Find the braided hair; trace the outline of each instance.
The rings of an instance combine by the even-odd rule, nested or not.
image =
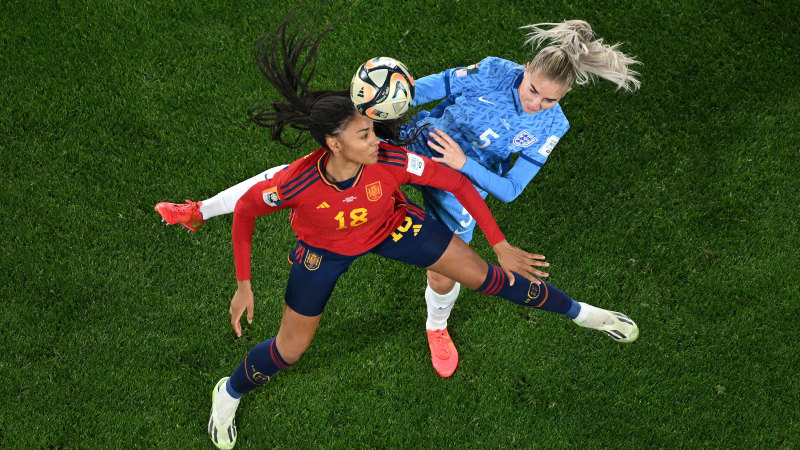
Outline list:
[[[317,35],[307,34],[301,36],[288,31],[292,11],[277,28],[259,37],[254,46],[254,56],[260,70],[266,79],[273,85],[283,98],[265,105],[256,106],[250,110],[251,122],[270,130],[272,138],[290,148],[300,148],[311,137],[321,146],[327,148],[326,136],[337,136],[358,113],[350,97],[349,90],[311,90],[309,84],[317,67],[317,52],[323,37],[332,30],[334,23]],[[407,145],[417,138],[416,133],[409,139],[400,139],[399,134],[400,121],[375,122],[375,133],[381,139],[400,145]],[[302,132],[292,138],[286,136],[286,127]]]

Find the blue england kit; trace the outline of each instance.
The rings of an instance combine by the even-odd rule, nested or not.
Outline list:
[[[415,106],[444,98],[432,111],[420,111],[407,127],[416,128],[428,124],[431,129],[438,128],[449,134],[461,147],[467,157],[467,162],[461,170],[473,183],[484,198],[490,194],[504,202],[510,202],[520,194],[544,164],[554,147],[570,126],[558,104],[548,109],[532,114],[525,113],[520,104],[518,90],[526,66],[496,57],[488,57],[478,63],[467,67],[450,69],[416,80]],[[449,192],[418,186],[425,201],[425,209],[467,242],[471,240],[475,221]],[[438,156],[423,139],[408,147],[414,152],[426,156]],[[515,153],[519,155],[512,168],[512,157]]]

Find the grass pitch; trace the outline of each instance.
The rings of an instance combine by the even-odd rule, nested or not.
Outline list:
[[[674,447],[743,448],[800,446],[798,367],[800,169],[797,157],[800,109],[798,3],[793,1],[627,2],[607,0],[579,6],[562,2],[419,1],[397,2],[331,1],[315,8],[320,26],[343,19],[322,45],[316,88],[344,89],[358,64],[378,54],[399,58],[418,76],[496,56],[523,62],[530,58],[519,25],[575,18],[586,19],[607,42],[624,42],[623,50],[640,58],[643,89],[633,95],[614,91],[607,83],[575,88],[561,103],[572,127],[526,192],[512,204],[488,202],[512,244],[549,256],[551,281],[577,299],[629,314],[640,325],[641,339],[625,347],[558,316],[463,292],[449,323],[462,359],[453,378],[441,380],[430,367],[424,328],[424,272],[370,256],[359,260],[339,283],[312,346],[299,363],[241,402],[238,448],[351,447]],[[0,444],[10,448],[67,447],[210,448],[206,432],[211,389],[218,378],[229,374],[253,345],[277,332],[293,237],[282,212],[258,221],[254,249],[255,322],[233,341],[226,309],[235,288],[228,216],[216,219],[194,234],[162,226],[152,206],[159,201],[199,200],[271,166],[301,156],[272,143],[265,131],[247,124],[245,111],[276,96],[252,62],[251,49],[257,35],[277,25],[294,2],[172,2],[168,1],[26,2],[12,0],[0,4],[0,133],[2,204],[11,207],[0,219],[2,230]],[[474,246],[486,258],[494,255],[479,235]]]

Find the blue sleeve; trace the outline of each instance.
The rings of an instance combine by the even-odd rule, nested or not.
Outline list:
[[[464,166],[461,170],[473,183],[500,200],[506,203],[510,202],[518,197],[544,164],[553,149],[569,128],[569,123],[562,113],[559,119],[552,123],[550,129],[551,135],[541,145],[529,148],[522,152],[512,168],[503,176],[490,171],[474,160],[468,157]]]
[[[488,170],[470,157],[460,171],[466,175],[473,183],[504,203],[510,202],[518,197],[538,172],[544,163],[527,157],[521,154],[509,172],[504,176],[496,174]]]
[[[415,95],[412,104],[417,106],[455,94],[459,94],[464,91],[473,90],[479,91],[492,88],[497,85],[499,79],[504,78],[509,68],[518,66],[518,64],[495,57],[487,57],[478,63],[465,67],[460,67],[446,70],[440,73],[423,77],[415,81]]]
[[[458,94],[466,91],[481,92],[494,89],[500,83],[504,80],[510,69],[519,66],[519,64],[496,57],[487,57],[477,63],[463,68],[449,70],[450,91],[454,94]]]
[[[449,74],[450,70],[446,70],[438,74],[429,75],[421,78],[415,81],[415,93],[412,105],[417,106],[449,96],[450,92]]]

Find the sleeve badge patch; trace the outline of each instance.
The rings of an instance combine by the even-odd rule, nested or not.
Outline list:
[[[368,200],[374,202],[379,200],[382,196],[382,190],[380,181],[378,181],[365,186],[367,197]]]
[[[516,146],[525,148],[529,147],[539,141],[538,139],[529,132],[527,130],[523,130],[523,131],[516,135],[514,139],[514,143]]]
[[[556,136],[550,136],[545,143],[539,150],[538,153],[546,157],[548,157],[556,145],[559,141],[559,138]]]
[[[457,78],[458,77],[462,77],[467,75],[471,75],[479,72],[478,65],[477,63],[464,68],[460,69],[455,72]]]
[[[272,207],[276,207],[282,205],[283,203],[277,191],[277,185],[268,189],[262,191],[262,197],[265,203]]]
[[[416,154],[408,153],[408,161],[407,170],[408,172],[418,176],[421,176],[424,171],[425,166],[425,162],[423,158]]]

